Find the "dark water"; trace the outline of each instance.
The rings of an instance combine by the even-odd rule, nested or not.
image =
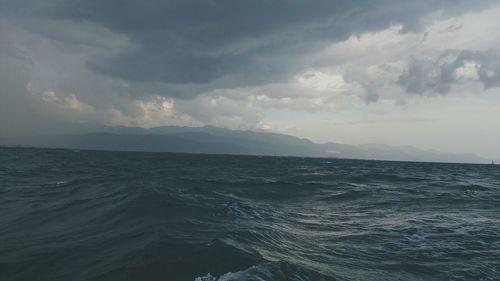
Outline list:
[[[19,149],[0,149],[0,280],[261,280],[500,280],[500,166],[486,165],[437,164],[294,158],[224,156]]]

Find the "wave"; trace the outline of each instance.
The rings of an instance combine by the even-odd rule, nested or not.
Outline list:
[[[395,174],[381,173],[368,173],[358,176],[350,177],[350,180],[361,183],[377,182],[378,181],[392,183],[415,183],[428,181],[432,179],[424,177],[404,176]]]
[[[445,186],[450,189],[454,189],[464,191],[487,191],[491,189],[486,186],[478,184],[456,184],[458,185],[453,185]]]
[[[209,273],[203,276],[197,277],[196,276],[195,281],[252,281],[256,280],[263,281],[286,281],[290,280],[299,281],[335,281],[336,279],[302,267],[292,265],[285,262],[268,262],[253,266],[245,270],[236,272],[230,272],[223,274],[218,278]]]
[[[333,202],[348,201],[360,199],[370,195],[370,193],[365,191],[352,190],[350,191],[349,191],[328,195],[319,199],[320,201]]]

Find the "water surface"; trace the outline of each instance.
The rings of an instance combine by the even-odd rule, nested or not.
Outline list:
[[[488,165],[448,164],[299,158],[84,151],[32,149],[0,149],[0,280],[221,280],[500,280],[500,167]]]

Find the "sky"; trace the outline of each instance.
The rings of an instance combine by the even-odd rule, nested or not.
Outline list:
[[[252,1],[224,0],[133,1],[127,0],[0,0],[0,136],[31,135],[85,131],[96,126],[131,126],[150,127],[170,125],[189,126],[211,125],[234,129],[245,129],[285,133],[321,142],[356,144],[374,143],[392,145],[407,145],[450,152],[471,152],[487,158],[500,157],[500,1],[496,0],[356,0],[256,0]]]

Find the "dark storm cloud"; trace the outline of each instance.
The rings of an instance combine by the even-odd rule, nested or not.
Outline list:
[[[233,87],[253,85],[283,80],[303,68],[297,61],[298,57],[332,42],[343,40],[354,34],[380,30],[394,24],[401,24],[404,32],[419,29],[427,15],[441,8],[447,15],[457,15],[475,8],[482,8],[491,1],[440,0],[403,1],[395,0],[362,0],[356,1],[338,0],[334,1],[272,0],[239,1],[229,0],[213,1],[186,0],[172,1],[90,0],[55,1],[4,1],[10,8],[10,12],[18,17],[26,16],[85,23],[89,22],[103,26],[130,39],[134,46],[116,55],[92,56],[87,65],[96,72],[132,82],[149,82],[188,85],[209,85],[203,89]]]
[[[416,94],[433,93],[438,93],[445,94],[449,92],[452,85],[461,81],[466,80],[473,81],[481,83],[486,89],[500,86],[500,50],[481,51],[467,50],[447,50],[435,60],[425,59],[413,59],[409,62],[408,69],[399,77],[398,84],[405,88],[407,92]]]

